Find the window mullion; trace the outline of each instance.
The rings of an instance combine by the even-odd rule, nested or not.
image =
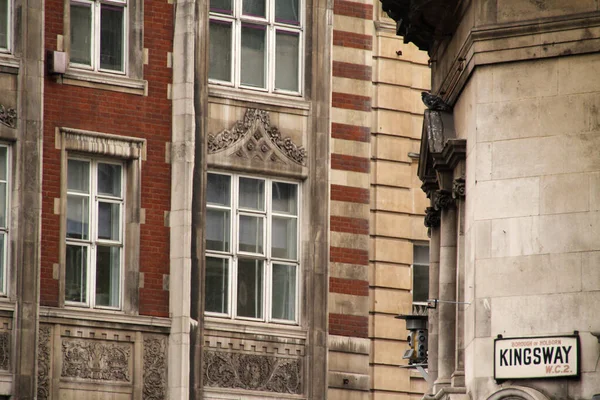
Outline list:
[[[91,308],[95,308],[95,287],[96,273],[97,245],[98,239],[97,235],[98,231],[98,209],[99,205],[97,193],[97,161],[92,161],[90,165],[90,204],[91,205],[90,210],[91,214],[90,233],[91,245],[90,258],[88,266],[88,280],[89,284],[88,289]]]
[[[100,26],[101,22],[100,18],[101,14],[100,6],[100,2],[94,0],[93,9],[93,41],[92,46],[93,50],[92,59],[92,67],[94,71],[98,71],[100,68],[100,61],[99,63],[100,55]]]

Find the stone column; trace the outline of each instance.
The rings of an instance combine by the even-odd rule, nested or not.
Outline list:
[[[452,383],[452,387],[465,387],[464,354],[464,329],[465,325],[464,320],[465,308],[464,304],[459,304],[464,302],[465,280],[464,264],[465,258],[465,241],[464,234],[465,212],[465,180],[463,175],[453,180],[453,188],[452,195],[456,203],[458,224],[456,233],[457,239],[457,254],[456,258],[457,262],[456,271],[456,301],[460,303],[456,306],[455,347],[455,360],[454,371],[451,379]],[[464,161],[462,170],[464,171]]]
[[[429,299],[437,299],[439,295],[439,271],[440,249],[440,212],[432,207],[426,209],[425,225],[429,228],[430,243],[429,252]],[[436,381],[438,374],[438,309],[430,309],[428,317],[428,372],[432,381]],[[433,386],[428,389],[431,394],[434,394]]]
[[[434,385],[435,392],[451,383],[451,378],[455,365],[455,343],[456,303],[456,284],[457,214],[454,202],[449,191],[438,191],[435,200],[436,209],[441,209],[439,269],[439,298],[441,302],[437,304],[438,314],[438,375]]]
[[[40,0],[30,0],[17,9],[15,32],[22,48],[19,76],[19,88],[20,92],[18,108],[19,119],[17,123],[19,135],[16,147],[17,158],[15,179],[20,190],[17,206],[13,211],[18,221],[18,235],[12,256],[16,259],[13,265],[18,266],[17,270],[15,322],[16,331],[15,350],[13,354],[14,375],[12,399],[28,400],[37,398],[36,378],[39,308],[41,233],[43,127],[44,41],[44,2]]]

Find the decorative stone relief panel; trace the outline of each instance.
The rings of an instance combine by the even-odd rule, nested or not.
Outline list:
[[[0,370],[10,370],[11,362],[11,335],[9,331],[0,332]]]
[[[4,105],[0,104],[0,123],[12,128],[16,128],[17,117],[17,113],[15,109],[10,107],[5,107]]]
[[[163,336],[145,336],[143,346],[143,400],[163,400],[167,398],[167,338]]]
[[[46,400],[50,398],[51,360],[51,326],[40,325],[38,339],[38,358],[37,395],[37,400]]]
[[[132,345],[128,343],[112,342],[74,338],[63,338],[62,343],[62,366],[61,377],[66,378],[76,378],[103,381],[131,382],[131,371]]]
[[[211,351],[204,350],[204,358],[203,373],[205,386],[225,388],[230,388],[291,394],[303,394],[303,375],[302,358],[287,358],[261,355]]]
[[[268,111],[252,108],[248,108],[245,113],[243,118],[235,123],[231,129],[226,129],[214,134],[208,134],[208,153],[212,154],[235,147],[234,155],[240,158],[274,163],[287,164],[287,159],[300,166],[306,166],[307,158],[307,153],[306,149],[294,143],[291,138],[282,136],[278,128],[271,125]]]

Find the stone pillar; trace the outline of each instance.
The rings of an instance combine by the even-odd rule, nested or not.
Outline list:
[[[440,249],[440,213],[432,207],[427,209],[426,224],[430,230],[429,265],[429,299],[437,299],[439,295],[439,271]],[[433,383],[437,379],[438,373],[438,313],[438,309],[430,309],[428,317],[428,372]],[[433,386],[428,389],[431,394],[434,394]]]
[[[452,195],[456,202],[458,226],[456,235],[458,239],[457,244],[456,258],[457,262],[456,271],[456,300],[458,303],[456,309],[455,344],[455,362],[454,371],[451,379],[452,383],[452,387],[465,387],[464,354],[464,329],[465,325],[464,320],[464,313],[465,305],[460,303],[465,302],[465,237],[464,229],[465,219],[465,180],[463,175],[453,180],[453,188]],[[464,161],[461,166],[464,172]]]
[[[448,191],[438,191],[435,200],[436,208],[441,209],[439,269],[439,302],[437,306],[438,312],[438,375],[434,385],[435,392],[451,383],[451,378],[455,365],[455,343],[456,303],[456,284],[457,214],[453,199]]]
[[[15,31],[17,37],[22,37],[21,68],[19,72],[19,88],[20,92],[18,109],[19,119],[17,123],[19,134],[17,145],[16,181],[20,189],[17,217],[19,232],[13,254],[17,268],[15,323],[16,331],[14,362],[13,399],[28,400],[37,398],[36,368],[37,364],[37,344],[38,340],[40,271],[42,186],[43,113],[44,41],[44,2],[40,0],[27,1],[25,6],[16,9],[23,13],[17,13],[16,19],[17,23]]]

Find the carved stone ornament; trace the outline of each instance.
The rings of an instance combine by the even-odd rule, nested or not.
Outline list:
[[[208,153],[211,154],[227,149],[244,139],[248,139],[245,146],[246,151],[238,150],[237,155],[243,158],[257,158],[262,160],[269,159],[274,162],[278,162],[278,157],[271,151],[273,146],[280,150],[288,158],[297,164],[304,166],[306,165],[307,155],[306,149],[301,146],[296,145],[291,138],[284,138],[277,127],[271,126],[268,111],[251,108],[247,109],[242,120],[236,122],[231,129],[226,129],[216,134],[208,134]],[[266,140],[263,140],[263,136],[258,130],[260,129],[265,132]],[[268,153],[272,153],[270,156],[264,157]]]
[[[94,340],[70,339],[64,338],[62,344],[63,361],[61,376],[67,378],[79,378],[106,381],[131,382],[129,367],[131,356],[131,344],[103,342]]]
[[[431,110],[438,111],[451,111],[452,107],[446,103],[439,97],[424,91],[420,93],[421,95],[423,103]]]
[[[203,372],[205,386],[227,388],[233,388],[249,390],[291,394],[302,394],[302,359],[265,356],[225,352],[205,351]]]
[[[145,337],[144,341],[143,366],[143,400],[163,400],[167,398],[167,342],[165,337]]]
[[[443,210],[448,208],[454,205],[455,203],[454,199],[449,191],[444,190],[440,190],[434,193],[434,207],[439,210]]]
[[[5,331],[0,333],[0,370],[10,370],[11,356],[11,337],[10,332]]]
[[[17,113],[15,109],[9,107],[5,107],[5,106],[0,104],[0,122],[12,128],[15,128],[16,126],[17,117]]]
[[[433,207],[427,207],[425,211],[424,224],[427,228],[436,228],[440,226],[441,218],[440,213],[441,212]]]
[[[391,18],[397,22],[397,35],[403,36],[404,43],[413,43],[421,50],[431,51],[435,41],[441,39],[450,38],[453,31],[460,20],[456,15],[458,0],[381,0],[383,11],[387,13]]]
[[[465,196],[465,177],[461,177],[456,179],[453,181],[453,188],[452,195],[453,193],[453,198],[458,199],[463,199]]]
[[[38,366],[37,385],[37,400],[46,400],[50,398],[50,366],[51,362],[50,343],[50,339],[51,331],[49,326],[39,326],[38,345],[38,358],[37,362]]]

